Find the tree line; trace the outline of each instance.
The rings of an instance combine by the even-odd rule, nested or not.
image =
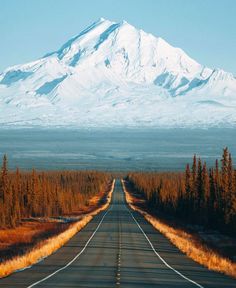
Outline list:
[[[128,180],[133,188],[145,199],[148,206],[157,211],[166,213],[178,218],[187,223],[200,225],[218,230],[232,235],[236,235],[236,172],[233,166],[232,158],[227,148],[225,148],[220,162],[216,159],[215,167],[208,169],[206,163],[194,155],[192,165],[186,164],[185,173],[129,173]]]
[[[34,169],[30,172],[23,172],[18,169],[14,172],[8,170],[7,163],[7,158],[4,154],[1,171],[0,180],[0,227],[14,227],[19,224],[21,219],[31,217],[41,217],[58,216],[67,214],[77,210],[81,207],[88,204],[89,200],[96,195],[107,189],[107,186],[111,179],[108,173],[93,171],[44,171],[38,172]]]

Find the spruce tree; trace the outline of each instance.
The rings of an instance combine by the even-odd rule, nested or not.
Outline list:
[[[232,222],[233,217],[236,212],[235,208],[236,208],[234,204],[235,200],[235,181],[233,165],[231,154],[229,154],[228,163],[228,189],[226,197],[225,212],[225,220],[226,224],[230,224],[230,222]]]
[[[201,213],[203,193],[203,187],[202,170],[202,165],[200,157],[198,160],[197,175],[197,187],[196,204],[196,213],[198,213],[200,215],[199,213]]]
[[[206,223],[208,218],[208,212],[210,197],[209,179],[209,177],[207,169],[206,163],[205,161],[202,170],[202,190],[201,201],[200,205],[202,210],[202,219],[203,223]]]
[[[229,185],[229,156],[228,149],[227,147],[223,149],[223,153],[221,161],[222,165],[221,167],[222,183],[222,193],[223,199],[225,202],[228,193]],[[225,204],[224,202],[223,205]]]
[[[7,158],[6,153],[3,157],[3,161],[1,173],[1,197],[3,201],[3,203],[5,203],[7,196],[8,190],[7,192],[8,188],[8,173],[7,162]]]
[[[192,210],[193,206],[192,204],[193,198],[191,187],[191,173],[189,164],[187,164],[185,172],[185,204],[186,214],[189,215],[189,212]]]
[[[209,182],[210,188],[209,186],[210,192],[208,202],[208,224],[213,226],[213,225],[217,223],[216,210],[217,209],[216,202],[216,189],[215,180],[214,169],[210,169],[209,178]]]

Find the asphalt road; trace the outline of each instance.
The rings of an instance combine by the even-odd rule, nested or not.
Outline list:
[[[86,227],[70,240],[67,244],[52,255],[28,269],[15,273],[8,277],[0,280],[0,287],[9,287],[13,288],[28,287],[62,287],[66,288],[75,287],[154,287],[169,288],[176,287],[180,288],[197,287],[225,288],[232,287],[236,287],[236,280],[230,278],[217,273],[211,272],[188,258],[170,243],[163,235],[158,232],[139,214],[130,210],[125,203],[124,196],[120,181],[117,181],[115,187],[111,204],[108,210],[97,215]]]

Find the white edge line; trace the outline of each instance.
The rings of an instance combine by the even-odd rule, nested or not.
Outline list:
[[[203,286],[192,280],[182,274],[182,273],[175,269],[165,261],[155,249],[153,245],[148,237],[145,233],[142,228],[133,215],[130,211],[129,208],[128,210],[132,217],[135,222],[143,234],[150,245],[152,249],[156,255],[168,268],[172,270],[180,276],[186,280],[197,286],[201,288],[205,288]]]
[[[57,270],[51,274],[40,280],[34,283],[29,286],[26,287],[29,288],[30,288],[35,286],[41,283],[50,278],[59,272],[65,269],[71,265],[84,251],[92,239],[102,223],[105,217],[110,210],[111,209],[107,210],[105,214],[104,214],[97,227],[86,243],[82,250],[68,263],[64,266]]]

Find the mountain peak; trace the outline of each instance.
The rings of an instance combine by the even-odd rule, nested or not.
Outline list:
[[[140,69],[146,66],[159,68],[159,71],[170,70],[174,75],[180,72],[184,75],[186,74],[199,73],[203,69],[199,64],[189,57],[181,50],[172,46],[163,39],[159,37],[158,38],[141,30],[137,29],[126,21],[114,22],[102,18],[92,24],[86,28],[79,34],[72,38],[61,47],[56,53],[59,59],[70,66],[77,67],[84,58],[94,58],[95,56],[94,62],[98,64],[107,61],[106,58],[109,58],[110,64],[117,62],[120,56],[120,68],[124,68],[122,73],[135,75],[135,72],[130,70],[137,69],[137,64],[141,65]],[[147,79],[147,75],[140,77]],[[153,77],[147,81],[154,81]],[[128,60],[131,65],[127,66]],[[129,79],[132,81],[137,81],[134,79]]]
[[[12,111],[11,117],[15,122],[27,121],[32,109],[32,117],[41,123],[54,123],[62,121],[61,117],[63,113],[65,123],[78,123],[78,125],[122,125],[159,125],[180,126],[184,123],[194,124],[204,123],[208,125],[228,121],[236,124],[236,80],[233,75],[222,70],[213,70],[198,63],[187,55],[183,50],[172,46],[162,38],[136,28],[125,21],[116,22],[100,18],[68,41],[59,49],[34,62],[9,68],[0,75],[0,105],[1,111]],[[210,104],[217,102],[223,104],[216,106]],[[209,111],[205,114],[206,106]]]
[[[97,20],[100,22],[106,21],[106,19],[102,17],[101,17]]]

